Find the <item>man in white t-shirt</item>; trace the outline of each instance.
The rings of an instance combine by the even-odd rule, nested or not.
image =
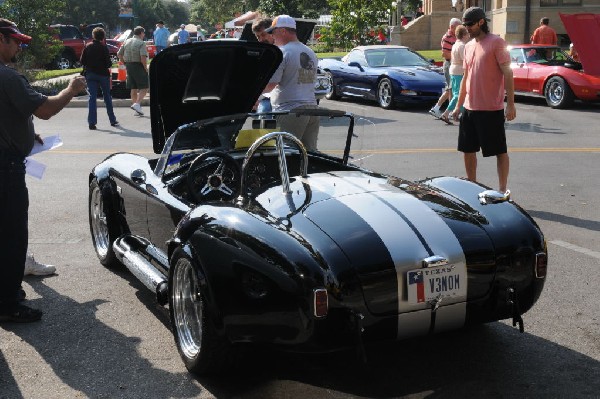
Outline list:
[[[298,41],[296,30],[296,21],[288,15],[280,15],[274,18],[270,28],[265,30],[273,36],[275,45],[279,46],[283,54],[283,60],[264,90],[271,93],[271,103],[274,111],[291,111],[305,109],[318,108],[314,92],[318,60],[315,53],[310,48]],[[319,116],[298,116],[294,113],[287,115],[281,115],[277,117],[280,129],[291,133],[301,140],[308,151],[316,151],[319,128]]]

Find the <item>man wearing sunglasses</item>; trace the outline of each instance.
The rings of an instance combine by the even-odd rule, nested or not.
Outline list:
[[[516,116],[513,75],[510,65],[510,57],[504,40],[498,36],[490,33],[484,10],[478,7],[471,7],[463,13],[463,23],[472,39],[465,46],[463,62],[464,75],[461,84],[458,102],[452,113],[453,119],[458,120],[459,114],[461,114],[458,143],[458,150],[464,153],[464,161],[467,177],[470,181],[477,181],[477,152],[481,149],[483,157],[496,156],[499,185],[499,192],[506,193],[509,168],[504,122],[513,120]],[[505,92],[507,101],[506,112],[504,108]],[[464,104],[465,110],[461,113],[460,109]]]
[[[31,42],[31,37],[20,32],[13,22],[0,17],[0,322],[30,322],[40,320],[42,312],[22,304],[21,285],[24,273],[28,241],[28,211],[29,201],[25,178],[25,158],[31,151],[35,140],[42,142],[41,137],[35,134],[32,115],[42,119],[48,119],[64,108],[73,97],[85,89],[85,77],[79,76],[71,80],[68,87],[55,96],[47,97],[35,91],[23,76],[7,65],[16,62],[17,55],[21,50],[21,46]]]

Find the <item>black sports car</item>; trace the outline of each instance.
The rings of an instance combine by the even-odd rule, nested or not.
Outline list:
[[[313,352],[358,346],[370,341],[393,340],[460,328],[466,325],[510,318],[522,328],[521,315],[532,307],[542,291],[546,274],[547,254],[544,236],[531,217],[507,197],[472,182],[448,176],[413,182],[368,171],[349,162],[354,122],[353,114],[323,109],[305,111],[347,123],[348,131],[341,157],[306,151],[300,141],[289,133],[268,129],[273,122],[248,113],[283,56],[276,46],[240,41],[208,41],[171,47],[158,54],[150,66],[152,135],[156,159],[123,152],[110,156],[94,168],[89,177],[89,219],[93,243],[101,264],[111,267],[123,264],[155,294],[159,303],[169,307],[175,341],[186,367],[194,373],[214,372],[228,366],[241,343],[272,344],[284,349]]]

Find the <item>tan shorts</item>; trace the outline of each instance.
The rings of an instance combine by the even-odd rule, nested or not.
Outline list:
[[[280,130],[291,133],[300,140],[308,151],[313,151],[317,150],[317,142],[320,124],[320,117],[316,116],[297,116],[296,114],[278,115],[277,120]],[[294,109],[315,109],[319,106],[313,105],[303,105]]]

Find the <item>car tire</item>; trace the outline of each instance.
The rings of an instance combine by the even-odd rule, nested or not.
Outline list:
[[[329,100],[339,100],[341,97],[338,92],[334,83],[332,74],[328,71],[324,72],[328,78],[329,78],[331,86],[331,91],[325,95],[325,98]]]
[[[72,69],[74,66],[74,61],[72,57],[69,53],[63,52],[55,59],[54,64],[55,69],[61,70]]]
[[[173,255],[169,275],[169,309],[172,329],[176,345],[186,367],[192,374],[201,375],[220,372],[234,365],[236,352],[231,343],[224,337],[218,335],[210,318],[206,298],[206,290],[199,282],[197,271],[191,260],[183,251],[178,249]]]
[[[113,249],[113,242],[121,235],[121,231],[116,220],[116,213],[111,201],[108,187],[104,188],[99,185],[97,179],[93,179],[89,187],[89,223],[93,246],[101,264],[109,268],[121,267],[121,264],[117,258]]]
[[[392,109],[394,106],[393,87],[391,82],[389,78],[382,78],[379,82],[377,88],[377,100],[381,108],[388,109]]]
[[[574,95],[570,87],[562,77],[554,76],[548,80],[545,86],[544,92],[547,103],[551,108],[566,108],[572,105],[574,101]]]

